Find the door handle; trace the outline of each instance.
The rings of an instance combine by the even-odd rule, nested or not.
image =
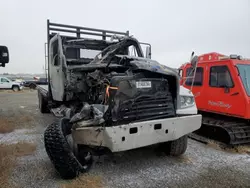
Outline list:
[[[231,96],[235,96],[239,94],[239,92],[236,92],[230,95]]]

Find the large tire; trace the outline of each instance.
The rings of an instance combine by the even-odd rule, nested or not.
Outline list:
[[[188,137],[186,134],[185,136],[183,136],[176,140],[164,143],[161,145],[161,149],[167,154],[173,156],[179,156],[185,153],[186,149],[187,149]]]
[[[50,112],[48,108],[48,102],[44,96],[38,91],[39,106],[39,109],[41,113],[49,113]]]
[[[58,123],[54,123],[48,126],[45,131],[44,135],[44,139],[45,147],[47,153],[56,170],[60,175],[63,179],[72,179],[78,176],[79,174],[87,171],[77,159],[70,147],[70,146],[67,141],[65,135],[68,134],[69,130],[70,130],[64,122],[65,119],[63,119]]]

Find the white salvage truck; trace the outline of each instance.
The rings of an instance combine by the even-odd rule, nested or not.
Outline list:
[[[48,21],[48,86],[38,86],[39,109],[43,113],[51,112],[61,118],[56,122],[47,126],[44,135],[44,140],[46,151],[55,168],[64,179],[74,178],[80,174],[89,170],[92,164],[94,155],[124,151],[156,144],[164,153],[176,156],[183,154],[187,147],[187,135],[201,127],[201,115],[198,115],[194,97],[190,91],[180,86],[178,72],[151,59],[151,45],[147,46],[145,55],[140,44],[135,38],[129,36],[129,32],[120,32],[53,23]],[[98,39],[87,38],[82,35],[89,35],[102,38]]]

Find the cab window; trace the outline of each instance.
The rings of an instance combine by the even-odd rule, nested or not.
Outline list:
[[[1,78],[1,82],[8,83],[10,81],[6,79],[4,79],[6,78]]]
[[[222,87],[226,87],[230,88],[234,87],[234,84],[232,80],[230,72],[227,66],[214,66],[210,68],[210,74],[209,85],[212,87],[217,87],[221,88]]]
[[[130,45],[128,49],[129,53],[129,57],[130,56],[138,57],[138,54],[135,46],[131,45],[131,47]]]
[[[186,77],[190,77],[192,78],[187,78],[186,81],[186,85],[190,86],[192,85],[192,81],[193,82],[193,86],[202,86],[203,82],[203,72],[204,72],[202,67],[197,67],[195,76],[194,81],[194,83],[193,80],[194,72],[193,68],[188,68],[186,71]]]

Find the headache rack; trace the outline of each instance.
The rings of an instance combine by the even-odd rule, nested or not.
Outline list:
[[[87,36],[89,36],[87,35],[100,37],[99,39],[103,40],[107,40],[107,38],[110,38],[114,36],[114,35],[119,36],[129,36],[129,31],[123,32],[114,31],[108,30],[91,28],[78,26],[69,25],[56,23],[53,23],[48,20],[47,21],[47,31],[48,41],[46,42],[49,42],[50,38],[54,36],[56,34],[51,32],[53,31],[57,33],[63,33],[62,35],[63,37],[63,34],[68,34],[65,36],[71,39],[81,39],[86,38],[82,36],[84,35]]]
[[[63,24],[50,22],[49,18],[48,20],[47,18],[47,41],[45,44],[45,65],[44,69],[45,69],[46,78],[47,78],[48,72],[48,66],[47,66],[49,50],[48,45],[51,38],[58,33],[60,33],[60,35],[63,39],[67,40],[86,39],[95,39],[98,43],[98,39],[101,45],[104,41],[110,40],[111,41],[114,36],[121,37],[129,36],[129,31],[123,32],[108,30],[92,28],[78,26],[70,25]]]

